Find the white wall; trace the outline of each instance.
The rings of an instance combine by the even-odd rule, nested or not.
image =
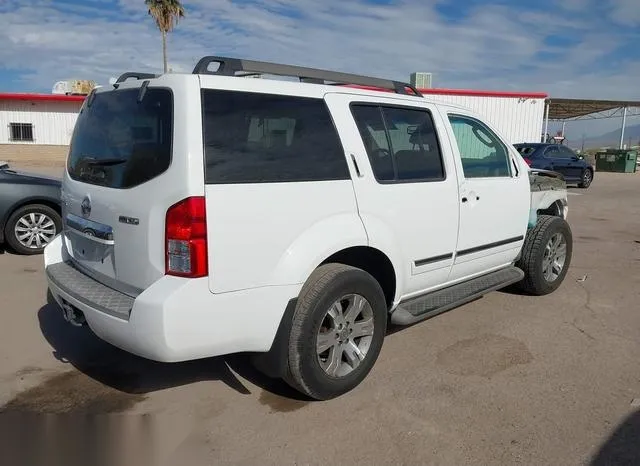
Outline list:
[[[544,110],[544,99],[522,99],[515,97],[466,96],[431,94],[425,93],[425,97],[432,100],[468,107],[484,116],[492,124],[512,143],[525,142],[539,142],[543,130]],[[14,143],[9,138],[9,123],[32,123],[35,140],[32,144],[68,145],[82,102],[28,101],[8,101],[0,101],[0,144]]]
[[[463,96],[451,95],[429,94],[425,92],[425,98],[441,102],[467,107],[485,117],[489,123],[493,125],[513,144],[521,142],[540,142],[543,129],[545,99],[540,98],[534,99],[527,99],[514,97]]]
[[[68,145],[82,102],[30,101],[0,100],[0,144],[30,144],[53,145]],[[34,142],[11,141],[9,123],[33,123]]]

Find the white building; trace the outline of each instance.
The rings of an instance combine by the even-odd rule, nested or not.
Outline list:
[[[433,100],[467,107],[477,112],[498,129],[498,131],[512,143],[529,142],[540,142],[543,131],[545,104],[548,95],[544,93],[531,93],[484,91],[471,90],[430,88],[432,89],[419,89],[425,97]]]
[[[57,163],[64,161],[77,116],[85,95],[0,93],[0,160],[34,162]],[[473,109],[482,115],[491,123],[512,143],[525,142],[539,142],[542,135],[546,94],[534,93],[500,92],[452,89],[425,88],[420,90],[428,99],[460,105]]]
[[[79,95],[35,94],[0,93],[0,160],[36,162],[62,162],[66,156],[70,140],[77,116],[85,96]]]

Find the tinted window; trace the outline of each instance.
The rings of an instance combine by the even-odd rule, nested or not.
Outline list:
[[[559,150],[562,157],[568,158],[572,158],[576,156],[576,155],[570,148],[561,145],[560,147],[559,145]]]
[[[509,162],[508,149],[497,136],[484,124],[473,118],[456,115],[448,115],[460,154],[465,177],[469,178],[490,177],[507,177],[511,175]]]
[[[323,100],[307,98],[231,91],[203,90],[203,122],[206,182],[212,184],[314,181],[348,179],[350,174],[341,144],[327,108]]]
[[[142,100],[138,102],[139,89],[118,90],[96,93],[94,97],[87,100],[78,117],[71,142],[67,168],[71,178],[88,183],[115,188],[128,188],[145,182],[164,172],[170,166],[172,147],[172,95],[169,90],[148,88]]]
[[[378,181],[427,181],[444,179],[444,169],[437,137],[431,114],[425,110],[361,104],[354,104],[351,109],[367,152],[375,176]]]
[[[557,158],[564,158],[565,156],[560,151],[559,147],[555,145],[551,146],[549,146],[545,151],[545,155],[546,157]]]

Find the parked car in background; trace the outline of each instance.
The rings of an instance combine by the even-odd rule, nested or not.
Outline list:
[[[57,179],[36,174],[17,171],[10,168],[9,164],[5,162],[0,162],[0,243],[5,243],[14,251],[20,254],[30,255],[43,253],[44,248],[61,230],[61,203],[60,198],[61,182]]]
[[[567,183],[575,183],[582,188],[588,188],[593,181],[594,171],[593,166],[581,156],[568,147],[560,144],[548,143],[520,143],[514,145],[529,166],[533,168],[554,171],[562,174]]]

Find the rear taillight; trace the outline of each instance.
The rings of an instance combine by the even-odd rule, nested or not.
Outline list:
[[[171,275],[192,278],[203,277],[208,274],[207,241],[205,197],[189,197],[170,207],[166,213],[165,234],[165,270],[167,275]]]
[[[528,166],[531,166],[532,162],[531,160],[527,158],[523,158],[523,159]]]

